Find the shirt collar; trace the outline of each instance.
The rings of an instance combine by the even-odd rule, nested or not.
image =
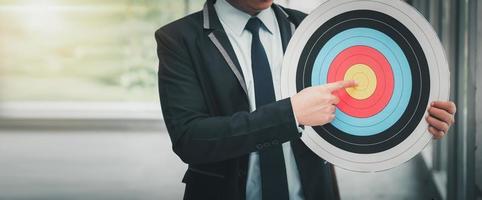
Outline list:
[[[229,3],[225,0],[217,0],[214,6],[220,21],[222,21],[226,27],[225,28],[229,29],[233,32],[239,36],[241,35],[248,21],[252,16],[234,7]],[[272,34],[275,29],[276,24],[277,24],[275,15],[271,7],[262,11],[256,15],[263,23],[265,28],[268,32]]]

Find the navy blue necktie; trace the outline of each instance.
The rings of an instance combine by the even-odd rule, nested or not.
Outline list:
[[[252,33],[251,55],[253,79],[254,79],[256,108],[276,101],[275,96],[272,77],[269,63],[264,49],[259,36],[259,30],[263,23],[257,17],[253,17],[247,22],[245,29]],[[262,200],[288,200],[289,198],[285,164],[282,147],[280,144],[275,146],[272,146],[259,152],[260,158],[261,179],[262,185]]]

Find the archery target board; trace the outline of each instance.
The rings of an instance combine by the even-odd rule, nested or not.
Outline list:
[[[289,97],[307,87],[321,85],[342,80],[357,80],[358,87],[344,89],[334,92],[340,99],[335,115],[335,119],[330,123],[322,126],[306,127],[302,135],[303,142],[319,156],[327,161],[345,169],[364,172],[379,171],[394,167],[410,159],[420,152],[431,141],[432,136],[428,131],[428,124],[425,119],[429,102],[449,99],[450,76],[448,65],[443,48],[434,30],[421,14],[405,2],[397,0],[328,0],[311,13],[300,25],[294,34],[287,48],[283,63],[281,81],[282,97]]]

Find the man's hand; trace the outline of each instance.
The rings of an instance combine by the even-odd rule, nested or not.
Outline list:
[[[432,102],[430,107],[428,110],[429,115],[426,119],[429,124],[429,129],[428,127],[429,132],[433,135],[435,139],[441,139],[448,131],[450,127],[455,121],[454,115],[456,111],[456,107],[454,103],[450,101],[435,101],[437,102]]]
[[[335,105],[340,101],[338,97],[332,94],[333,92],[337,90],[356,86],[356,82],[352,80],[350,81],[341,81],[319,86],[309,87],[304,89],[298,93],[291,97],[291,101],[293,110],[296,118],[300,125],[313,126],[318,126],[323,125],[332,121],[335,117]]]

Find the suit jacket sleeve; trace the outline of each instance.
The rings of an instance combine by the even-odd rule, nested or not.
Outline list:
[[[199,164],[220,161],[245,155],[251,152],[299,138],[300,134],[297,130],[290,100],[286,99],[275,102],[259,108],[253,112],[237,112],[229,116],[213,116],[208,110],[200,83],[183,38],[171,32],[161,29],[156,32],[157,50],[159,61],[159,68],[158,77],[160,101],[166,126],[170,135],[174,152],[185,162],[189,164]]]

